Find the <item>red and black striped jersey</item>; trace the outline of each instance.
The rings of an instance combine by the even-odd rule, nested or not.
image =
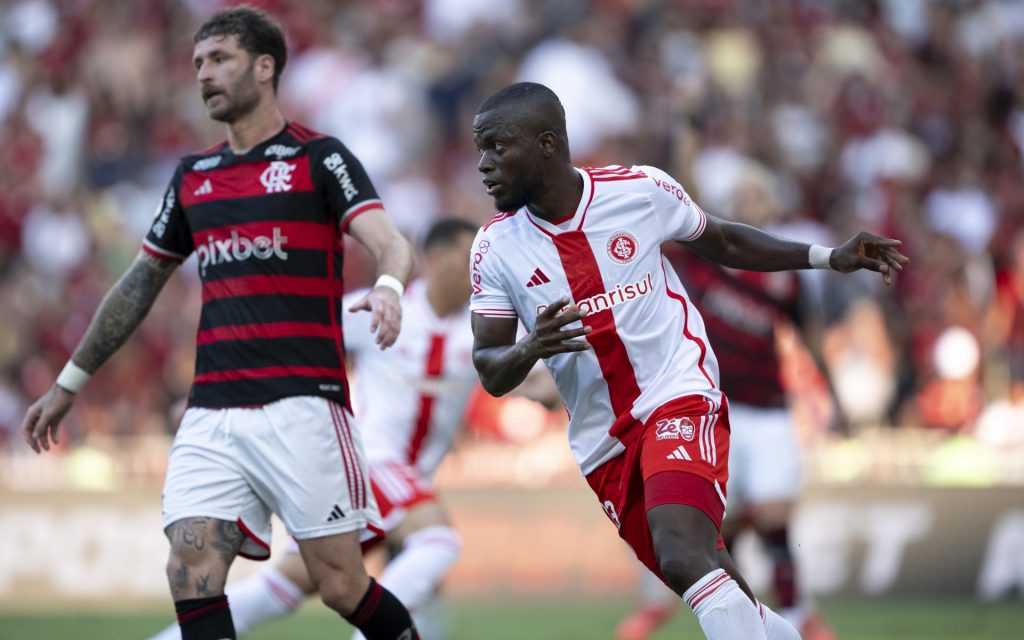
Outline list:
[[[199,153],[182,157],[143,243],[144,250],[160,258],[181,261],[195,252],[202,285],[202,309],[198,333],[195,375],[189,401],[191,406],[214,407],[258,405],[293,395],[317,395],[349,405],[341,322],[343,244],[340,236],[357,215],[382,205],[359,160],[339,141],[291,122],[281,132],[242,155],[233,154],[226,142]]]
[[[780,358],[777,352],[775,327],[780,322],[788,322],[800,327],[805,320],[801,284],[798,276],[792,272],[762,273],[727,269],[702,259],[687,251],[673,251],[671,261],[704,319],[709,340],[719,360],[721,387],[731,402],[760,407],[786,407],[787,395],[782,383]]]

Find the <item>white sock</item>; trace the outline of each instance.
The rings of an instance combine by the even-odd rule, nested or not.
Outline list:
[[[694,612],[708,640],[767,640],[765,628],[758,610],[734,580],[723,569],[717,569],[708,573],[683,593],[683,598]]]
[[[435,591],[429,599],[418,607],[415,612],[411,614],[421,640],[449,640],[451,636],[451,622],[446,600],[439,591]]]
[[[801,640],[801,636],[795,627],[783,617],[768,607],[757,601],[757,607],[763,623],[766,634],[768,640]]]
[[[410,612],[415,620],[418,610],[432,597],[444,575],[461,554],[462,546],[461,536],[452,528],[448,526],[437,525],[421,529],[406,537],[402,550],[384,569],[378,582],[393,593],[396,597]],[[363,640],[363,635],[357,632],[353,636],[353,640]]]
[[[248,631],[259,625],[274,619],[294,612],[306,597],[302,590],[272,566],[260,573],[228,586],[226,590],[236,633],[240,634]]]
[[[300,589],[273,567],[269,567],[261,573],[227,586],[225,592],[227,596],[236,632],[240,634],[249,630],[260,624],[294,611],[305,597]],[[153,636],[148,640],[181,640],[180,625],[175,624]]]

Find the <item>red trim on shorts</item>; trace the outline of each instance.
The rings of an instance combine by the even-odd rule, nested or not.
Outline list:
[[[243,534],[258,545],[266,550],[266,555],[260,556],[243,552],[240,550],[238,554],[244,558],[256,561],[264,561],[270,558],[271,553],[270,546],[253,533],[245,524],[239,516],[236,522]]]
[[[640,389],[624,343],[618,333],[613,313],[610,308],[587,315],[582,321],[583,325],[591,327],[593,332],[584,337],[592,346],[608,388],[612,409],[617,418],[631,414],[634,402],[640,395]],[[586,235],[583,231],[567,231],[552,237],[575,301],[581,301],[599,294],[606,293],[601,272]]]
[[[358,509],[359,502],[358,498],[356,469],[358,465],[358,461],[349,449],[347,445],[347,440],[343,435],[343,425],[341,417],[341,413],[342,409],[332,402],[328,402],[341,456],[345,470],[351,509]]]
[[[645,511],[648,511],[657,506],[668,504],[681,504],[701,509],[712,521],[717,529],[721,528],[724,512],[724,506],[711,481],[699,475],[683,471],[662,471],[653,475],[644,482]]]
[[[407,456],[408,463],[414,464],[418,459],[424,442],[427,436],[432,419],[432,414],[435,398],[433,394],[422,393],[419,397],[419,412],[414,427]],[[428,379],[440,377],[443,372],[445,341],[446,336],[442,334],[432,334],[430,338],[430,345],[427,355],[424,377]]]

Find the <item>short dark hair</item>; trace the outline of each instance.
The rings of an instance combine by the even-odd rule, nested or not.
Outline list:
[[[518,105],[534,107],[541,106],[551,108],[560,119],[564,128],[565,116],[564,109],[557,95],[548,87],[542,84],[530,82],[519,82],[507,86],[493,93],[482,102],[476,113],[481,113],[508,105]]]
[[[478,226],[464,219],[456,218],[444,218],[432,224],[427,231],[423,238],[421,249],[425,252],[437,246],[450,246],[455,244],[457,238],[463,233],[477,234]]]
[[[287,61],[287,49],[283,32],[280,26],[264,12],[249,5],[241,5],[220,10],[203,23],[195,34],[193,41],[197,43],[209,37],[235,35],[240,47],[254,56],[266,54],[272,56],[275,66],[273,80],[273,89],[277,90],[279,80]]]

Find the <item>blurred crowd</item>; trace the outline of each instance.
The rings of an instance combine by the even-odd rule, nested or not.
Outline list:
[[[578,166],[652,164],[672,172],[706,210],[821,244],[836,245],[860,228],[903,239],[913,264],[889,289],[873,274],[846,276],[816,272],[807,282],[817,292],[828,328],[823,351],[852,430],[881,425],[965,436],[992,447],[1024,446],[1024,94],[1024,2],[1009,0],[501,0],[256,1],[284,24],[291,51],[280,89],[286,116],[341,139],[360,157],[397,224],[412,240],[438,215],[456,215],[484,223],[494,212],[480,184],[470,126],[475,109],[489,92],[520,79],[552,86],[565,105],[574,160]],[[22,448],[17,429],[26,406],[49,387],[77,343],[103,294],[133,258],[179,156],[223,139],[222,125],[210,122],[200,101],[191,60],[193,32],[219,4],[200,0],[0,0],[0,423],[0,448]],[[173,431],[189,389],[199,300],[196,267],[186,262],[138,332],[88,386],[67,423],[72,443],[96,436],[165,436]],[[345,265],[348,288],[368,283],[373,268],[355,246]],[[818,421],[808,437],[826,436],[827,421]]]

